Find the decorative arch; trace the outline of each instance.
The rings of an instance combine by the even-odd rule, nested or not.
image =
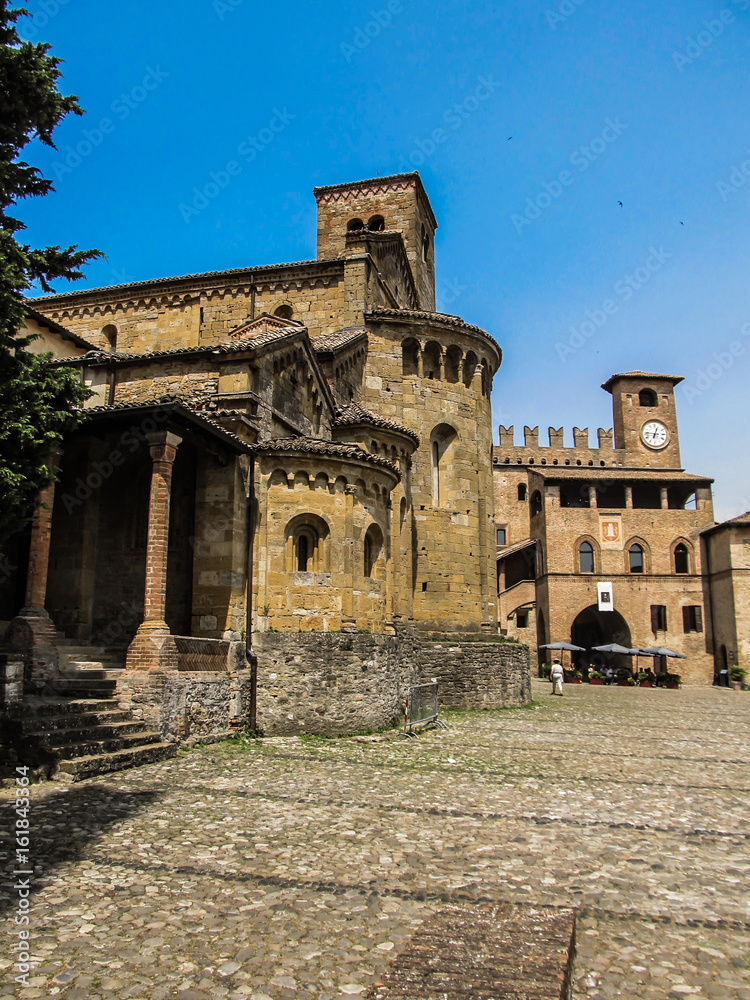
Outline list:
[[[267,487],[269,489],[277,486],[281,486],[288,488],[289,485],[287,473],[285,470],[278,468],[273,471],[269,477]]]
[[[367,229],[372,232],[382,232],[386,230],[385,220],[382,215],[376,214],[370,218],[367,225]]]
[[[629,574],[640,575],[645,575],[651,573],[651,556],[650,549],[645,540],[638,536],[634,536],[627,541],[624,552],[625,558],[625,572]]]
[[[382,531],[379,525],[373,522],[368,528],[365,534],[363,546],[363,574],[366,578],[381,579],[383,575],[382,569],[384,561],[384,540]]]
[[[460,368],[462,357],[462,350],[456,345],[452,345],[447,348],[445,355],[445,380],[449,383],[454,384],[459,382],[460,374]]]
[[[415,338],[408,338],[402,342],[402,375],[418,375],[419,371],[420,344]]]
[[[347,224],[347,232],[352,232],[359,231],[364,229],[364,223],[362,219],[358,218],[352,218]]]
[[[446,456],[453,443],[458,439],[458,433],[452,426],[446,423],[441,423],[434,428],[430,436],[430,449],[431,471],[433,506],[440,506],[441,492],[444,491],[445,471],[449,464]]]
[[[583,575],[597,575],[600,571],[600,549],[598,543],[594,537],[590,535],[582,535],[576,541],[574,547],[574,572]]]
[[[293,308],[287,303],[281,303],[274,311],[273,315],[284,320],[292,320],[293,316]]]
[[[682,575],[695,572],[694,551],[692,544],[686,539],[682,538],[677,538],[670,547],[671,565],[674,573]]]
[[[469,351],[465,356],[463,370],[463,381],[466,387],[470,387],[475,373],[478,362],[477,356],[473,351]]]
[[[656,393],[653,389],[645,388],[639,392],[639,407],[649,408],[658,406],[658,398]]]
[[[438,380],[441,378],[442,352],[440,345],[434,341],[430,341],[425,346],[423,352],[423,370],[425,378]]]
[[[107,343],[107,350],[111,353],[116,353],[117,349],[117,340],[118,332],[117,327],[113,324],[108,324],[102,328],[102,334]]]
[[[307,512],[296,515],[288,523],[285,530],[286,572],[326,572],[328,568],[328,540],[330,532],[327,522],[318,515],[311,512]]]

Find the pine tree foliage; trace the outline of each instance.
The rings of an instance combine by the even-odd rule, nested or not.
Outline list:
[[[83,115],[75,96],[63,96],[58,89],[60,60],[48,54],[50,45],[21,40],[15,24],[28,13],[21,7],[9,8],[6,0],[0,0],[0,546],[31,519],[39,490],[48,484],[53,473],[47,463],[50,450],[78,422],[78,409],[89,394],[71,369],[48,367],[49,356],[27,352],[31,337],[22,335],[26,310],[24,296],[37,283],[46,292],[54,291],[50,282],[60,279],[75,280],[82,277],[81,266],[102,254],[98,251],[79,251],[75,246],[33,248],[18,239],[25,226],[14,216],[17,203],[25,198],[43,196],[53,190],[51,181],[21,157],[24,148],[35,139],[55,149],[52,137],[55,128],[68,114]]]

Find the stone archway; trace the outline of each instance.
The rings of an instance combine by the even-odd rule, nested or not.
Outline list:
[[[571,643],[584,647],[587,652],[579,654],[577,658],[579,666],[591,666],[599,669],[603,666],[631,666],[630,657],[621,657],[591,651],[593,647],[615,643],[628,647],[632,644],[631,633],[628,623],[618,611],[603,612],[598,610],[597,605],[591,605],[579,613],[571,626]]]

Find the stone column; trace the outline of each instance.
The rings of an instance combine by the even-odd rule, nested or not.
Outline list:
[[[127,652],[125,676],[118,683],[118,694],[123,704],[153,724],[161,723],[162,686],[165,674],[176,672],[178,665],[177,647],[165,620],[170,502],[173,465],[177,449],[182,439],[170,432],[163,432],[147,435],[152,463],[152,474],[149,507],[144,608],[144,618]]]
[[[589,491],[589,506],[594,509],[598,507],[597,493],[596,486],[590,485],[588,489]]]
[[[633,490],[632,485],[627,485],[624,487],[625,491],[625,503],[626,509],[633,509]]]
[[[51,538],[51,526],[55,492],[54,480],[40,492],[37,507],[32,519],[27,585],[24,606],[10,624],[6,634],[6,641],[12,650],[20,652],[26,663],[24,690],[28,693],[53,693],[50,687],[57,680],[59,659],[55,626],[45,607]],[[50,453],[47,464],[50,469],[57,470],[63,450],[56,446]]]
[[[661,509],[668,509],[668,487],[663,486],[660,491],[661,495]]]

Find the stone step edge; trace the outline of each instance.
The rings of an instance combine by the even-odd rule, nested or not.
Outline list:
[[[177,754],[178,744],[161,742],[128,750],[118,751],[108,754],[94,755],[64,760],[59,763],[56,775],[66,775],[73,780],[82,780],[89,777],[170,758]]]

